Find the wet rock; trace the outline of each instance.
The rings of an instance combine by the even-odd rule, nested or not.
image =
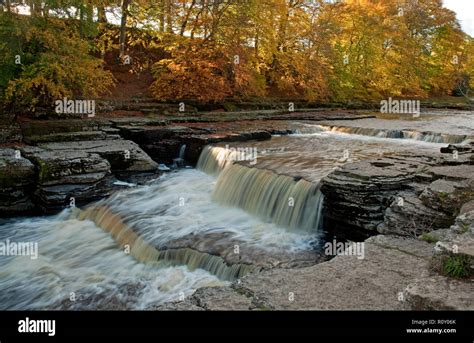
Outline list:
[[[52,308],[64,311],[116,311],[137,310],[137,304],[140,300],[143,291],[146,287],[146,285],[140,281],[139,281],[117,285],[117,290],[110,286],[88,287],[75,291],[75,297],[71,300],[69,292],[66,296],[65,299],[56,303]]]
[[[472,151],[472,147],[468,145],[458,145],[450,144],[446,147],[444,147],[440,149],[440,152],[443,153],[447,153],[451,154],[457,151],[458,152],[470,152]]]
[[[38,207],[42,209],[43,213],[50,214],[54,214],[59,212],[65,208],[74,204],[74,206],[83,206],[91,202],[100,200],[109,196],[114,188],[113,184],[114,182],[113,178],[107,176],[97,181],[90,183],[60,185],[52,186],[43,186],[39,185],[35,194],[34,200]]]
[[[259,270],[275,268],[300,268],[316,264],[327,259],[324,255],[315,251],[302,251],[290,252],[277,250],[271,251],[264,250],[259,247],[237,239],[231,233],[220,232],[185,236],[181,238],[167,242],[165,245],[157,246],[158,250],[173,250],[185,248],[203,252],[220,257],[229,265],[242,264],[252,266],[255,270]],[[234,253],[235,246],[239,246],[239,253]]]
[[[19,150],[9,149],[0,149],[0,216],[7,216],[27,214],[33,210],[34,206],[31,197],[35,187],[35,170],[33,164],[22,156]]]

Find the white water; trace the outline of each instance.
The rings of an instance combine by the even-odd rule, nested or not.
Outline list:
[[[197,288],[227,284],[201,268],[190,272],[187,266],[166,267],[156,264],[142,264],[123,251],[109,233],[96,226],[93,222],[74,219],[69,209],[60,215],[51,217],[7,221],[0,226],[0,241],[25,242],[39,242],[39,259],[33,260],[26,256],[12,257],[0,256],[0,310],[15,309],[61,309],[65,303],[69,309],[106,309],[110,308],[127,309],[144,309],[152,305],[178,300],[181,295],[190,296]],[[149,244],[159,247],[174,239],[178,239],[193,234],[222,233],[230,234],[229,248],[233,248],[233,240],[246,242],[247,246],[270,251],[295,251],[311,249],[311,243],[319,237],[314,234],[297,234],[258,219],[239,209],[219,206],[210,199],[216,179],[196,170],[183,170],[176,173],[167,174],[153,184],[120,192],[101,203],[120,215]],[[75,293],[77,301],[70,306],[71,291]]]
[[[167,242],[193,234],[216,233],[230,233],[235,240],[243,241],[250,245],[263,249],[284,249],[291,250],[307,249],[315,234],[302,234],[292,233],[269,222],[265,222],[237,208],[224,207],[212,201],[212,195],[217,179],[197,170],[183,170],[177,173],[165,175],[155,184],[118,193],[103,203],[107,205],[114,213],[120,213],[121,218],[145,240],[152,245],[159,248]]]
[[[187,296],[200,287],[226,284],[206,271],[198,269],[191,272],[186,266],[172,267],[138,263],[133,257],[124,253],[112,236],[90,221],[74,220],[68,211],[58,216],[45,218],[11,220],[0,225],[0,240],[39,242],[39,260],[32,260],[28,257],[0,257],[0,309],[57,309],[68,303],[71,293],[75,293],[78,300],[67,308],[78,309],[98,309],[111,307],[121,309],[143,309],[155,304],[176,300],[183,294]],[[158,248],[165,246],[167,242],[189,236],[219,233],[229,234],[229,247],[233,246],[233,241],[241,241],[254,248],[269,251],[297,251],[311,249],[312,243],[321,239],[318,232],[303,233],[289,232],[284,228],[272,223],[270,218],[261,219],[238,208],[222,206],[211,200],[218,178],[196,170],[183,170],[176,173],[167,174],[153,184],[120,192],[100,203],[115,212],[148,243]],[[433,153],[439,150],[439,145],[430,143],[346,135],[328,132],[296,137],[280,137],[268,142],[250,142],[246,144],[269,152],[276,146],[284,149],[259,158],[259,165],[277,170],[284,174],[289,171],[302,175],[306,173],[317,181],[337,165],[345,149],[350,150],[350,158],[355,160],[384,155],[387,151],[391,154],[416,150],[420,153]],[[218,173],[226,164],[216,167]]]
[[[136,262],[133,258],[117,248],[117,244],[110,235],[98,228],[92,222],[69,219],[69,210],[60,215],[48,218],[28,219],[4,224],[0,228],[0,241],[8,240],[16,242],[34,241],[38,243],[39,256],[36,261],[27,256],[0,257],[0,310],[49,309],[59,309],[62,303],[67,303],[73,291],[77,302],[70,308],[77,309],[93,309],[100,308],[110,303],[116,303],[118,308],[143,309],[153,304],[158,304],[167,301],[177,301],[182,294],[188,296],[201,287],[225,284],[215,277],[201,270],[189,272],[186,267],[161,268]]]

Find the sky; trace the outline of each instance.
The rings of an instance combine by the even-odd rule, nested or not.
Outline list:
[[[460,23],[464,31],[474,37],[474,0],[443,0],[444,7],[448,8],[455,12]]]

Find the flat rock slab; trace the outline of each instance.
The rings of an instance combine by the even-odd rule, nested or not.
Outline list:
[[[205,310],[216,311],[224,311],[229,309],[236,309],[249,310],[252,306],[252,298],[236,292],[231,287],[215,287],[213,288],[204,288],[197,290],[190,300],[191,303]]]
[[[136,127],[145,126],[164,126],[168,124],[168,122],[164,119],[160,118],[152,119],[154,118],[134,117],[124,117],[122,118],[114,118],[110,119],[110,122],[114,124],[116,126],[132,126]]]
[[[96,141],[67,142],[39,144],[40,148],[50,151],[61,152],[68,154],[78,152],[85,152],[99,155],[110,163],[112,172],[151,172],[157,170],[158,164],[151,159],[136,143],[124,140],[98,140]]]
[[[407,302],[413,310],[457,310],[472,311],[474,308],[474,282],[471,280],[461,280],[451,279],[441,276],[435,276],[427,278],[421,278],[416,280],[407,287],[405,291],[405,297]]]
[[[75,132],[59,133],[43,135],[37,135],[33,136],[25,137],[24,142],[28,144],[35,145],[42,143],[55,142],[65,142],[78,141],[97,140],[120,139],[119,135],[109,135],[104,131],[82,131],[80,132]]]
[[[106,119],[91,119],[79,119],[57,120],[35,121],[24,122],[20,124],[23,135],[26,138],[33,136],[38,136],[62,133],[82,132],[91,131],[100,131],[104,128],[111,127],[112,123]]]
[[[207,309],[246,310],[265,310],[269,309],[280,310],[400,310],[407,309],[407,305],[403,300],[403,292],[408,284],[423,276],[428,277],[429,260],[432,255],[432,245],[421,241],[389,236],[375,236],[365,242],[365,259],[359,259],[355,256],[337,256],[332,260],[306,268],[292,269],[274,269],[255,274],[251,274],[230,286],[203,290],[196,292],[189,301],[189,306],[197,306]],[[181,310],[185,304],[180,304]]]
[[[448,180],[457,180],[474,179],[474,165],[461,165],[457,166],[441,166],[433,167],[429,169],[429,173],[433,174],[436,178],[444,178]]]
[[[380,236],[365,241],[365,259],[360,260],[355,256],[337,256],[332,260],[312,267],[295,270],[273,270],[242,280],[242,288],[263,299],[269,308],[281,310],[398,310],[404,309],[404,304],[399,299],[399,295],[404,289],[409,281],[427,273],[428,257],[432,254],[430,245],[413,240]]]
[[[80,150],[75,151],[53,150],[47,150],[36,147],[26,147],[21,150],[29,159],[35,163],[38,169],[38,184],[46,186],[74,183],[90,183],[86,181],[84,182],[73,181],[74,177],[78,175],[106,173],[110,172],[110,164],[104,159],[97,154],[88,153]]]

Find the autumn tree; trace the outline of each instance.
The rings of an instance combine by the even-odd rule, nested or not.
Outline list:
[[[113,85],[113,78],[111,74],[103,70],[103,61],[90,55],[91,47],[90,42],[84,39],[85,32],[80,30],[81,25],[55,17],[50,12],[45,16],[42,10],[45,6],[36,1],[36,15],[22,17],[15,14],[0,14],[0,61],[2,72],[0,78],[0,93],[4,101],[12,108],[19,110],[28,110],[34,112],[39,106],[50,110],[55,100],[65,97],[74,98],[95,98],[107,92],[109,87]],[[51,11],[59,10],[55,3],[46,3]]]

